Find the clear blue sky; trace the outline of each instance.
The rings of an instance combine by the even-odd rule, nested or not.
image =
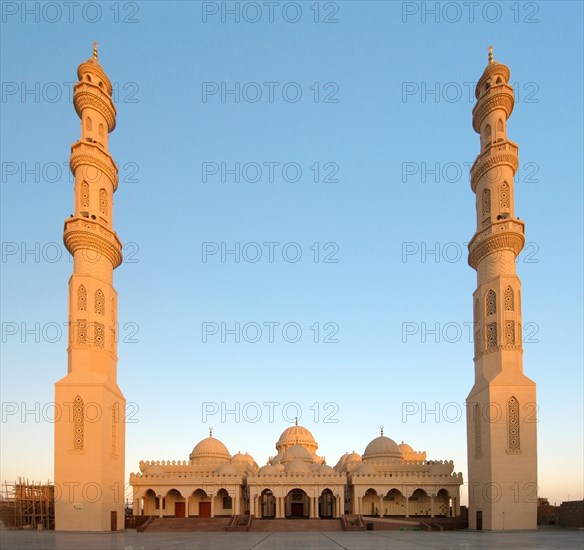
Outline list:
[[[118,379],[132,410],[127,430],[126,472],[137,471],[140,459],[185,459],[210,426],[231,452],[249,451],[260,465],[275,453],[274,442],[293,419],[293,401],[302,409],[300,423],[312,430],[323,456],[333,465],[346,450],[361,452],[383,424],[387,436],[427,452],[430,459],[449,459],[467,476],[464,401],[473,383],[473,346],[468,337],[476,273],[466,264],[466,244],[475,232],[474,202],[467,171],[480,147],[471,125],[472,87],[486,66],[488,44],[495,46],[495,58],[509,65],[517,99],[507,133],[520,147],[520,169],[516,182],[516,214],[526,222],[527,245],[516,266],[523,284],[524,372],[538,383],[540,495],[558,501],[582,497],[582,2],[494,2],[471,13],[467,3],[445,3],[433,14],[434,2],[277,2],[271,15],[264,4],[239,2],[239,21],[226,11],[234,2],[108,2],[78,5],[3,2],[1,27],[2,283],[2,479],[51,479],[53,466],[52,385],[66,373],[67,282],[73,267],[62,245],[62,224],[73,209],[73,188],[66,167],[70,144],[79,138],[79,122],[69,96],[79,63],[91,56],[92,41],[98,40],[100,60],[117,90],[118,125],[110,140],[110,150],[120,166],[120,185],[115,197],[115,227],[125,245],[126,261],[115,272],[120,324]],[[222,322],[228,330],[240,323],[240,343],[221,331]],[[240,262],[220,251],[240,243]],[[239,416],[203,413],[226,408],[240,407]],[[239,162],[239,182],[227,171],[231,169]],[[273,420],[266,402],[275,402]],[[273,343],[266,322],[274,324]]]

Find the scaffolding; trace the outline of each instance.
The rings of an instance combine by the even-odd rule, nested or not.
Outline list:
[[[5,527],[17,529],[27,528],[41,530],[55,528],[54,484],[29,482],[28,479],[20,478],[18,482],[4,482],[0,503],[0,517]]]

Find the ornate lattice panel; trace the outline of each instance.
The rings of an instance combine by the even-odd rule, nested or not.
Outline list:
[[[104,324],[100,323],[94,323],[94,343],[96,347],[100,348],[104,348],[104,337],[105,339],[104,330]]]
[[[83,450],[84,446],[84,401],[78,394],[75,398],[73,405],[73,436],[74,450]]]
[[[500,187],[499,193],[500,205],[501,210],[510,210],[510,188],[508,183],[504,182]]]
[[[89,206],[89,185],[86,181],[82,181],[81,186],[81,192],[80,199],[81,207],[88,208]]]
[[[107,195],[106,190],[102,188],[99,192],[99,209],[101,214],[105,216],[107,216],[108,210],[108,199]]]
[[[482,193],[482,213],[483,217],[490,216],[491,210],[491,193],[489,189],[484,189]]]
[[[519,404],[518,400],[514,397],[511,397],[508,402],[507,406],[508,420],[508,450],[512,453],[516,453],[520,451],[520,427]]]
[[[487,316],[496,314],[497,309],[496,308],[496,294],[493,290],[489,290],[486,296],[486,314]]]
[[[78,287],[77,296],[77,305],[78,311],[86,311],[87,309],[87,292],[83,284]]]
[[[510,285],[505,289],[504,298],[504,305],[505,311],[514,311],[514,295],[513,290]]]
[[[487,324],[487,347],[488,351],[496,349],[497,345],[497,322]]]
[[[87,326],[86,319],[79,319],[77,323],[77,343],[80,344],[86,344],[87,340]]]
[[[515,324],[514,320],[506,320],[505,323],[505,344],[507,344],[512,345],[516,343],[515,338]]]
[[[99,289],[94,292],[94,312],[100,315],[105,315],[105,297],[103,292]]]

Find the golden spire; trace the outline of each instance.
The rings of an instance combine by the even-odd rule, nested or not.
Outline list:
[[[383,436],[384,428],[383,426],[380,426],[380,435]]]
[[[298,426],[298,417],[296,417],[295,420],[295,425]]]
[[[491,44],[488,48],[489,53],[488,54],[488,63],[491,64],[494,62],[493,55],[493,47]]]
[[[213,429],[213,427],[209,427],[209,437],[212,437]]]
[[[93,44],[93,59],[97,61],[98,61],[98,45],[97,41],[94,41]]]

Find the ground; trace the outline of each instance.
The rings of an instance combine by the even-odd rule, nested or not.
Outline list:
[[[511,549],[540,548],[548,550],[580,548],[584,547],[584,531],[547,529],[527,532],[477,532],[461,531],[439,532],[411,532],[385,531],[306,533],[295,532],[279,533],[138,533],[133,530],[115,533],[66,533],[23,531],[0,531],[0,545],[1,549],[52,550],[146,550],[163,548],[182,549],[253,550],[282,549],[370,550],[392,548],[401,550],[434,548],[448,550],[492,549],[503,550]]]

